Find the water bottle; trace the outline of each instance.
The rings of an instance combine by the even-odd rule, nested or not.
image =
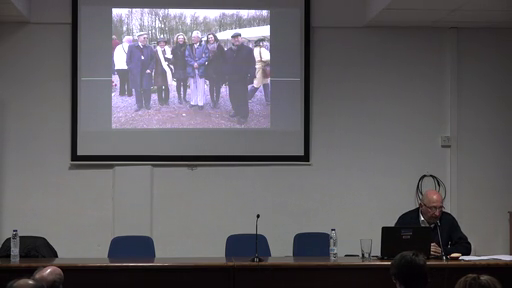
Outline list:
[[[330,247],[329,252],[330,250],[330,259],[332,260],[336,260],[338,256],[337,249],[337,236],[336,231],[335,229],[331,229],[330,238],[329,236]]]
[[[20,239],[19,238],[18,230],[14,229],[11,238],[11,254],[10,256],[11,262],[19,262],[20,257],[19,256]]]

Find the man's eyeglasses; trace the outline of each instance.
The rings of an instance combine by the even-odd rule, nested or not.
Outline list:
[[[443,210],[444,212],[445,208],[444,206],[437,207],[433,206],[429,206],[423,203],[422,203],[424,207],[428,209],[430,212],[434,213],[438,211],[442,212]]]

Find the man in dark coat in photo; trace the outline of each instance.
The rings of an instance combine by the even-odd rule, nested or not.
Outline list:
[[[241,37],[241,33],[236,32],[231,37],[233,46],[226,51],[226,72],[229,90],[229,96],[233,111],[229,116],[233,118],[237,118],[237,122],[240,126],[247,122],[249,116],[248,93],[248,85],[253,82],[255,71],[255,59],[253,53],[253,49],[243,44]]]
[[[151,90],[153,83],[152,74],[155,67],[155,53],[152,47],[147,44],[148,35],[145,31],[137,34],[138,42],[130,45],[127,54],[127,65],[129,72],[131,88],[134,88],[137,107],[135,111],[136,112],[140,111],[144,106],[147,110],[151,110]]]

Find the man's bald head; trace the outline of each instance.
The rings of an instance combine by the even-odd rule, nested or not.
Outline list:
[[[443,210],[444,210],[443,202],[443,198],[439,192],[435,190],[428,190],[424,192],[420,205],[420,209],[422,214],[425,219],[429,224],[433,224],[437,222],[440,218]]]
[[[7,286],[7,288],[45,288],[45,285],[41,283],[31,279],[18,279],[11,281]]]
[[[60,268],[59,268],[55,266],[49,266],[37,270],[34,274],[32,278],[33,279],[42,283],[48,288],[61,288],[64,280],[64,276],[63,273]]]
[[[422,201],[423,203],[427,205],[433,205],[438,204],[442,205],[443,200],[441,195],[438,191],[434,190],[428,190],[423,194]]]

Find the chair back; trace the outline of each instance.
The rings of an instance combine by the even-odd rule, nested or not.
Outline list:
[[[255,255],[256,249],[256,238],[255,234],[233,234],[228,237],[226,241],[225,253],[225,257],[251,257]],[[270,257],[271,253],[268,241],[266,237],[262,234],[258,234],[258,257]]]
[[[124,236],[118,236],[112,239],[110,245],[108,253],[108,258],[155,258],[155,251],[154,242],[152,238],[148,236],[138,235],[128,235]]]
[[[329,256],[329,234],[322,232],[306,232],[302,233],[299,233],[294,236],[293,245],[293,257],[320,257]]]

